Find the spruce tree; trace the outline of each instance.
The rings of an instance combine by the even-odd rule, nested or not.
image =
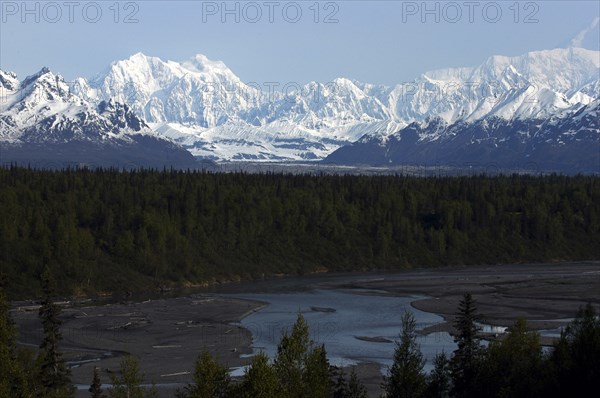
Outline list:
[[[468,398],[473,397],[477,397],[477,372],[482,353],[482,349],[480,343],[480,339],[478,335],[480,328],[477,324],[481,320],[481,316],[478,314],[473,297],[470,293],[465,293],[459,304],[459,308],[454,325],[456,332],[454,340],[458,347],[454,352],[451,360],[452,390],[455,396]]]
[[[15,343],[15,331],[13,323],[10,317],[9,308],[2,286],[0,286],[0,397],[9,397],[12,392],[13,376],[16,364],[14,353]]]
[[[450,361],[446,354],[442,350],[441,354],[437,354],[434,360],[434,367],[429,376],[428,377],[428,383],[426,391],[424,395],[427,398],[448,398],[450,395],[451,384]]]
[[[230,391],[230,378],[227,367],[221,365],[212,357],[208,351],[203,351],[198,357],[195,366],[193,377],[193,383],[186,387],[186,393],[189,398],[222,398],[227,397]]]
[[[339,368],[337,372],[337,376],[333,391],[333,398],[347,398],[349,394],[349,390],[348,383],[345,378],[344,368]]]
[[[348,384],[348,393],[347,398],[367,398],[367,390],[365,386],[359,380],[354,368],[350,372],[350,378]]]
[[[423,369],[425,362],[419,346],[416,340],[416,321],[412,312],[405,312],[402,318],[402,331],[400,335],[400,340],[396,342],[396,347],[394,353],[392,366],[384,380],[383,387],[385,392],[385,396],[397,398],[407,398],[420,397],[424,390],[425,386],[425,375]]]
[[[338,377],[337,377],[333,392],[333,398],[367,398],[367,392],[366,388],[360,381],[358,377],[354,368],[352,368],[349,376],[349,380],[346,379],[343,368],[338,371]]]
[[[74,390],[70,378],[70,372],[65,363],[62,353],[59,348],[62,337],[60,330],[61,322],[59,318],[61,313],[60,307],[54,303],[54,297],[56,289],[54,280],[48,268],[46,268],[42,275],[42,285],[43,295],[39,315],[43,327],[44,337],[40,346],[40,352],[38,358],[40,365],[40,373],[41,397],[69,397],[73,396]]]
[[[251,365],[246,371],[243,380],[240,385],[239,397],[256,398],[281,398],[281,393],[279,383],[274,367],[269,364],[269,359],[266,354],[262,352],[253,357]]]
[[[485,389],[482,393],[491,398],[496,397],[527,397],[532,398],[541,396],[540,380],[542,379],[542,366],[543,354],[539,334],[535,332],[528,332],[526,321],[522,319],[518,319],[504,338],[492,342],[487,349],[487,354],[480,369],[479,385]]]
[[[549,359],[549,374],[547,382],[548,386],[547,396],[555,397],[570,396],[586,396],[589,392],[597,388],[597,384],[600,379],[600,318],[592,305],[588,303],[585,307],[580,308],[575,318],[561,333],[560,338]]]
[[[103,391],[101,387],[101,384],[98,367],[94,367],[92,383],[88,391],[91,393],[91,397],[94,398],[104,398]]]
[[[4,284],[4,277],[0,274],[0,397],[9,397],[14,398],[27,396],[29,392],[29,386],[25,374],[18,357],[16,342],[16,329],[9,312],[9,303],[6,297],[3,286]]]
[[[303,379],[305,395],[303,396],[314,398],[328,398],[332,395],[332,390],[330,370],[330,366],[327,357],[324,345],[320,345],[311,350],[306,357],[305,369],[303,373]]]
[[[295,323],[290,334],[286,332],[283,336],[277,348],[277,355],[274,361],[274,366],[281,384],[285,393],[291,397],[301,397],[303,392],[303,376],[306,358],[310,343],[309,338],[309,328],[303,316],[299,313]]]

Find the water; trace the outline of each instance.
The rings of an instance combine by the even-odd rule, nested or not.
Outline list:
[[[565,328],[561,326],[561,327],[550,329],[539,330],[538,333],[539,331],[540,336],[544,337],[548,337],[559,338],[561,334],[561,333],[564,329]]]
[[[141,383],[140,387],[148,389],[153,387],[162,388],[184,388],[188,383],[157,383],[153,384],[147,383]],[[80,391],[84,391],[90,388],[90,384],[74,384],[73,386]],[[110,389],[114,387],[114,385],[110,383],[102,383],[102,389],[106,391],[106,389]]]
[[[424,312],[411,307],[410,303],[419,297],[398,297],[375,295],[367,291],[355,290],[315,290],[307,292],[277,293],[257,293],[238,295],[236,297],[267,302],[271,304],[241,320],[241,325],[251,331],[253,338],[253,347],[255,352],[263,351],[274,359],[277,346],[284,331],[290,330],[296,319],[298,312],[302,313],[309,325],[311,338],[317,343],[325,345],[331,364],[345,366],[363,362],[374,362],[383,365],[384,373],[391,364],[395,343],[401,330],[401,316],[407,310],[412,312],[416,319],[418,330],[442,323],[443,318],[435,314]],[[436,332],[417,338],[427,362],[426,370],[430,370],[432,361],[436,354],[444,351],[449,354],[457,347],[448,333],[441,331]],[[363,341],[356,337],[376,338],[384,342]],[[336,312],[314,311],[315,306],[322,309],[331,308]]]
[[[508,327],[492,325],[485,324],[476,322],[476,325],[480,327],[481,328],[481,332],[485,333],[500,334],[506,333],[508,329]]]

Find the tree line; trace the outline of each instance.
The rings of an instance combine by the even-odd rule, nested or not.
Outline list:
[[[482,318],[478,312],[473,297],[468,292],[460,302],[454,323],[456,350],[449,355],[443,352],[436,354],[433,370],[427,375],[423,370],[425,362],[416,339],[416,322],[411,312],[405,313],[402,318],[402,330],[394,352],[394,361],[383,384],[385,397],[404,398],[477,398],[482,397],[497,398],[520,397],[577,397],[592,396],[597,388],[597,381],[600,376],[600,319],[591,303],[579,309],[575,319],[562,330],[558,341],[548,353],[542,350],[539,333],[528,330],[526,320],[517,319],[506,335],[492,341],[487,345],[482,345],[478,323]]]
[[[557,343],[549,352],[543,352],[538,332],[528,331],[525,319],[517,320],[506,335],[484,346],[481,342],[478,323],[481,319],[472,296],[466,293],[460,303],[454,323],[456,350],[449,355],[442,351],[435,356],[433,369],[428,375],[424,371],[425,362],[416,339],[416,322],[412,313],[406,311],[401,318],[401,331],[395,345],[393,361],[382,384],[382,398],[403,398],[550,397],[587,396],[596,389],[600,374],[600,320],[591,304],[579,309],[575,318],[561,333]],[[199,353],[192,375],[192,382],[176,392],[175,398],[367,398],[367,392],[353,369],[346,375],[343,369],[330,365],[325,347],[309,339],[309,327],[300,312],[291,330],[283,334],[273,361],[264,353],[256,354],[240,380],[231,380],[228,367],[219,363],[206,351]],[[2,283],[0,283],[0,398],[73,398],[75,390],[60,349],[60,307],[54,303],[55,284],[49,270],[45,270],[42,277],[43,293],[39,315],[43,325],[44,336],[37,352],[17,345],[17,336]],[[88,395],[93,398],[151,398],[159,396],[156,387],[143,387],[139,363],[133,356],[124,356],[120,371],[111,375],[111,386],[105,392],[100,381],[98,368],[94,368]]]
[[[595,176],[529,176],[525,175],[418,178],[403,176],[331,176],[194,172],[145,170],[124,172],[112,169],[47,171],[12,167],[0,169],[0,270],[11,280],[6,290],[11,299],[39,296],[38,278],[47,265],[61,281],[60,294],[91,294],[104,291],[113,292],[230,280],[265,278],[277,274],[299,275],[323,270],[340,271],[455,265],[598,259],[597,243],[600,239],[600,184]]]

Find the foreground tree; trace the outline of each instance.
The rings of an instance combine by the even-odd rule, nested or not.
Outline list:
[[[542,396],[541,386],[543,359],[543,355],[538,332],[527,332],[527,325],[525,319],[519,319],[514,324],[505,338],[491,343],[487,350],[487,354],[484,358],[478,383],[484,388],[483,394],[487,397],[526,397],[531,398]]]
[[[91,397],[94,398],[104,398],[103,391],[101,387],[101,384],[98,367],[94,367],[92,383],[88,391],[91,393]]]
[[[17,398],[29,396],[30,388],[25,370],[20,360],[19,351],[16,345],[16,329],[9,312],[9,303],[6,297],[4,289],[4,277],[0,274],[0,397],[6,397]]]
[[[330,369],[329,363],[324,345],[316,347],[309,352],[306,357],[306,361],[305,370],[303,374],[304,392],[305,390],[304,396],[314,398],[329,398],[332,393],[332,387]]]
[[[349,394],[349,390],[348,383],[345,377],[344,369],[340,367],[337,371],[337,376],[333,391],[333,398],[346,398]]]
[[[478,396],[477,389],[477,376],[478,366],[480,362],[482,351],[478,334],[481,328],[476,323],[481,321],[481,317],[478,313],[475,304],[475,302],[470,293],[465,293],[459,304],[458,312],[454,324],[457,333],[454,340],[458,347],[454,352],[451,360],[452,390],[454,396],[469,398]]]
[[[584,307],[579,309],[575,319],[562,331],[559,341],[550,357],[547,382],[548,388],[546,392],[546,396],[585,396],[596,389],[600,378],[600,320],[593,306],[589,303]]]
[[[400,340],[396,342],[392,367],[388,370],[388,375],[385,379],[383,385],[385,396],[396,398],[405,398],[420,397],[424,391],[426,378],[423,369],[425,362],[419,346],[416,341],[416,321],[412,312],[405,312],[402,318],[402,331],[400,336]]]
[[[434,363],[434,367],[427,379],[427,388],[424,395],[427,398],[447,398],[450,396],[451,384],[451,376],[450,361],[446,354],[443,351],[439,354],[435,356]]]
[[[253,357],[251,365],[246,371],[242,382],[240,383],[238,396],[246,398],[279,398],[281,393],[277,375],[273,366],[269,364],[269,359],[267,355],[262,352]]]
[[[140,372],[139,363],[134,357],[128,355],[122,359],[120,371],[121,376],[111,375],[112,388],[109,389],[109,396],[112,398],[144,398],[145,389],[142,386],[142,376]]]
[[[361,383],[354,369],[352,369],[350,374],[350,378],[348,384],[348,393],[347,398],[367,398],[367,390],[365,386]]]
[[[61,312],[60,308],[54,301],[54,296],[56,291],[55,282],[48,268],[46,268],[42,275],[42,285],[43,295],[39,315],[42,323],[44,336],[40,348],[38,359],[40,366],[40,370],[39,381],[41,385],[41,396],[45,398],[50,397],[60,398],[73,396],[74,390],[70,378],[70,372],[67,368],[59,346],[62,339],[62,335],[60,331],[61,322],[59,318]]]
[[[335,398],[367,398],[367,391],[364,385],[360,381],[358,377],[354,368],[351,369],[349,380],[346,379],[343,369],[340,369],[338,373],[332,397]]]
[[[334,391],[331,368],[328,361],[324,345],[317,345],[309,337],[309,327],[303,316],[299,313],[290,333],[285,332],[278,346],[276,357],[274,361],[274,366],[281,389],[281,396],[294,398],[307,397],[331,397]]]
[[[290,334],[284,333],[277,349],[277,354],[274,361],[274,366],[281,385],[283,389],[283,393],[290,397],[301,397],[304,391],[303,380],[303,375],[306,361],[306,357],[309,347],[309,328],[303,316],[299,313],[295,323]]]
[[[208,351],[203,351],[198,357],[195,366],[193,377],[193,383],[187,386],[184,396],[191,398],[220,398],[227,397],[230,392],[230,378],[228,368],[219,364],[210,354]]]

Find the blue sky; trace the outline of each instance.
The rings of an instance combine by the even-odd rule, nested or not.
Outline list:
[[[187,59],[198,53],[223,61],[243,80],[249,82],[307,82],[311,80],[326,82],[336,77],[345,77],[378,84],[393,84],[411,80],[426,70],[479,64],[491,54],[518,55],[529,51],[569,46],[574,39],[587,48],[598,49],[600,40],[597,26],[578,41],[576,37],[600,16],[600,1],[543,1],[531,2],[497,1],[416,2],[406,1],[263,1],[249,2],[195,1],[82,1],[28,2],[25,9],[20,1],[0,1],[0,68],[16,72],[22,78],[46,65],[68,79],[93,76],[114,61],[138,52],[178,61]]]

